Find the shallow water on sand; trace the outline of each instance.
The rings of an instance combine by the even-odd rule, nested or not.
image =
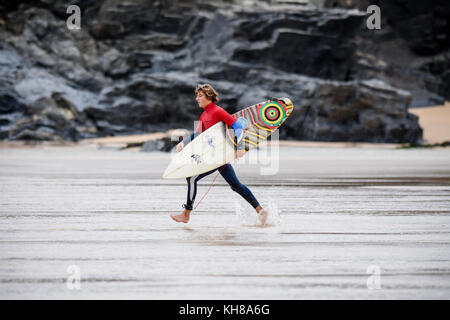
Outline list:
[[[180,299],[449,299],[450,293],[450,149],[416,150],[336,148],[281,148],[278,174],[262,175],[261,165],[238,162],[234,167],[240,180],[249,187],[265,208],[270,209],[269,227],[258,227],[253,209],[226,185],[220,176],[194,213],[189,224],[177,224],[168,215],[181,211],[181,205],[185,200],[186,186],[183,180],[164,180],[160,178],[170,158],[168,154],[94,149],[90,147],[0,148],[0,298],[83,299],[97,298]],[[200,182],[198,200],[205,194],[214,178],[214,174]]]

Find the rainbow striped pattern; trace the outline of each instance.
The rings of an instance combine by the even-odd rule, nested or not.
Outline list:
[[[245,149],[248,150],[253,147],[258,145],[261,140],[266,140],[276,129],[282,125],[292,112],[294,107],[293,104],[289,98],[282,98],[278,99],[274,99],[259,103],[244,109],[232,115],[236,119],[243,116],[248,121],[249,125],[247,129],[244,132],[244,137]],[[236,146],[234,130],[227,125],[225,126],[227,141]]]

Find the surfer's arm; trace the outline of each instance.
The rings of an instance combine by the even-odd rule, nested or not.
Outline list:
[[[193,133],[185,137],[184,138],[178,145],[177,148],[177,152],[179,152],[188,144],[198,136],[202,131],[203,130],[202,123],[200,120],[196,128]]]
[[[232,125],[233,128],[235,132],[237,147],[238,150],[240,150],[244,148],[243,143],[243,136],[244,134],[242,126],[239,122],[239,121],[236,120]]]
[[[215,112],[216,112],[215,116],[219,121],[223,121],[225,123],[229,126],[232,127],[236,120],[236,119],[231,116],[228,112],[221,108],[217,108]]]
[[[241,124],[227,112],[223,109],[222,108],[218,108],[216,112],[217,112],[216,117],[220,120],[226,123],[226,124],[234,129],[236,137],[237,137],[237,149],[239,150],[244,148],[242,141],[243,135],[243,129]]]
[[[190,135],[186,136],[182,141],[178,143],[176,147],[176,151],[179,152],[189,143],[193,140],[196,139],[194,138],[200,134],[196,131]]]
[[[184,146],[186,145],[196,138],[200,133],[196,131],[193,132],[193,133],[185,137],[182,141],[182,142]]]

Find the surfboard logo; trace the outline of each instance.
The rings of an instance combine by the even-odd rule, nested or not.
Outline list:
[[[201,158],[200,155],[196,154],[192,154],[191,157],[192,158],[194,159],[197,164],[200,164],[202,162],[200,158]]]
[[[212,138],[208,135],[207,134],[205,138],[209,146],[213,149],[215,149],[215,147],[213,143],[213,138]]]

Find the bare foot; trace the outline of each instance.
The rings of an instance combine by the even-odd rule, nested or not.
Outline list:
[[[186,210],[184,210],[183,213],[182,213],[178,215],[170,215],[170,216],[174,221],[179,222],[188,223],[188,222],[190,218],[190,211]]]
[[[260,210],[258,214],[258,218],[262,227],[264,227],[266,224],[268,215],[268,211],[264,209],[262,210]]]

